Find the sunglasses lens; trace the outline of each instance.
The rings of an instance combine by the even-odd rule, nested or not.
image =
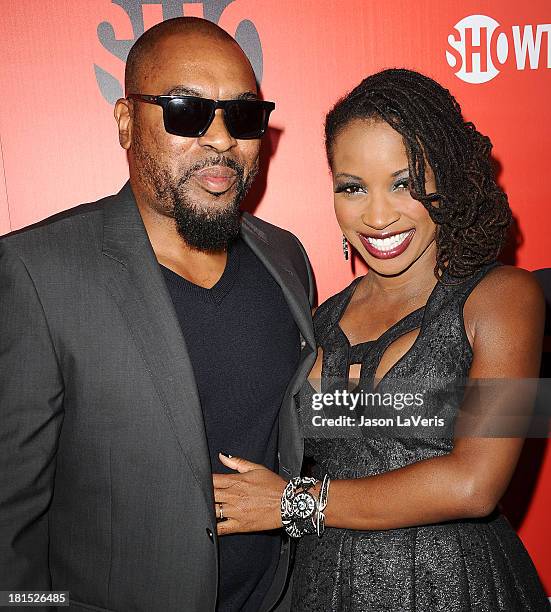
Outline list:
[[[237,139],[253,139],[260,138],[263,134],[267,126],[270,111],[266,109],[261,101],[247,100],[235,100],[226,106],[225,111],[225,119],[228,130],[233,137]]]
[[[165,110],[165,127],[168,132],[176,135],[188,137],[197,137],[207,128],[212,114],[212,101],[205,99],[191,98],[177,98],[170,100]]]

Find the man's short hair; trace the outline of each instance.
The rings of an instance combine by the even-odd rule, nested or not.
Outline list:
[[[156,45],[162,38],[175,34],[200,34],[213,40],[229,42],[239,47],[238,43],[224,30],[212,22],[198,17],[178,17],[161,22],[144,32],[136,41],[130,50],[127,59],[125,73],[125,95],[132,93],[143,93],[138,91],[140,78],[140,73],[147,61],[148,56]]]

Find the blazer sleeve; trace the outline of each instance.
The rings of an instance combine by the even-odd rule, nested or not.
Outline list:
[[[57,447],[63,411],[63,385],[60,370],[42,305],[31,277],[21,258],[4,241],[0,241],[0,590],[51,590],[51,581],[48,559],[48,510],[52,499]]]

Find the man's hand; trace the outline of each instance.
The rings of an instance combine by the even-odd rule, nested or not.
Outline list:
[[[228,457],[220,453],[220,461],[228,467],[239,472],[235,474],[213,474],[213,479],[216,517],[219,519],[222,513],[223,520],[217,523],[218,536],[234,533],[259,532],[281,528],[280,499],[287,482],[278,475],[263,466],[238,457]]]

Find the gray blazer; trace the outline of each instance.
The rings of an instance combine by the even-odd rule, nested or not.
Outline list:
[[[213,611],[216,603],[218,564],[211,470],[201,409],[191,364],[173,306],[128,182],[117,195],[78,207],[0,240],[0,590],[70,590],[71,610],[163,611]],[[281,287],[302,337],[301,362],[287,389],[280,413],[280,474],[286,478],[299,473],[303,449],[294,399],[315,359],[316,352],[310,313],[313,291],[312,273],[304,250],[293,235],[245,213],[241,234]],[[279,568],[263,609],[286,608],[281,601],[288,572],[291,545],[283,537]]]

